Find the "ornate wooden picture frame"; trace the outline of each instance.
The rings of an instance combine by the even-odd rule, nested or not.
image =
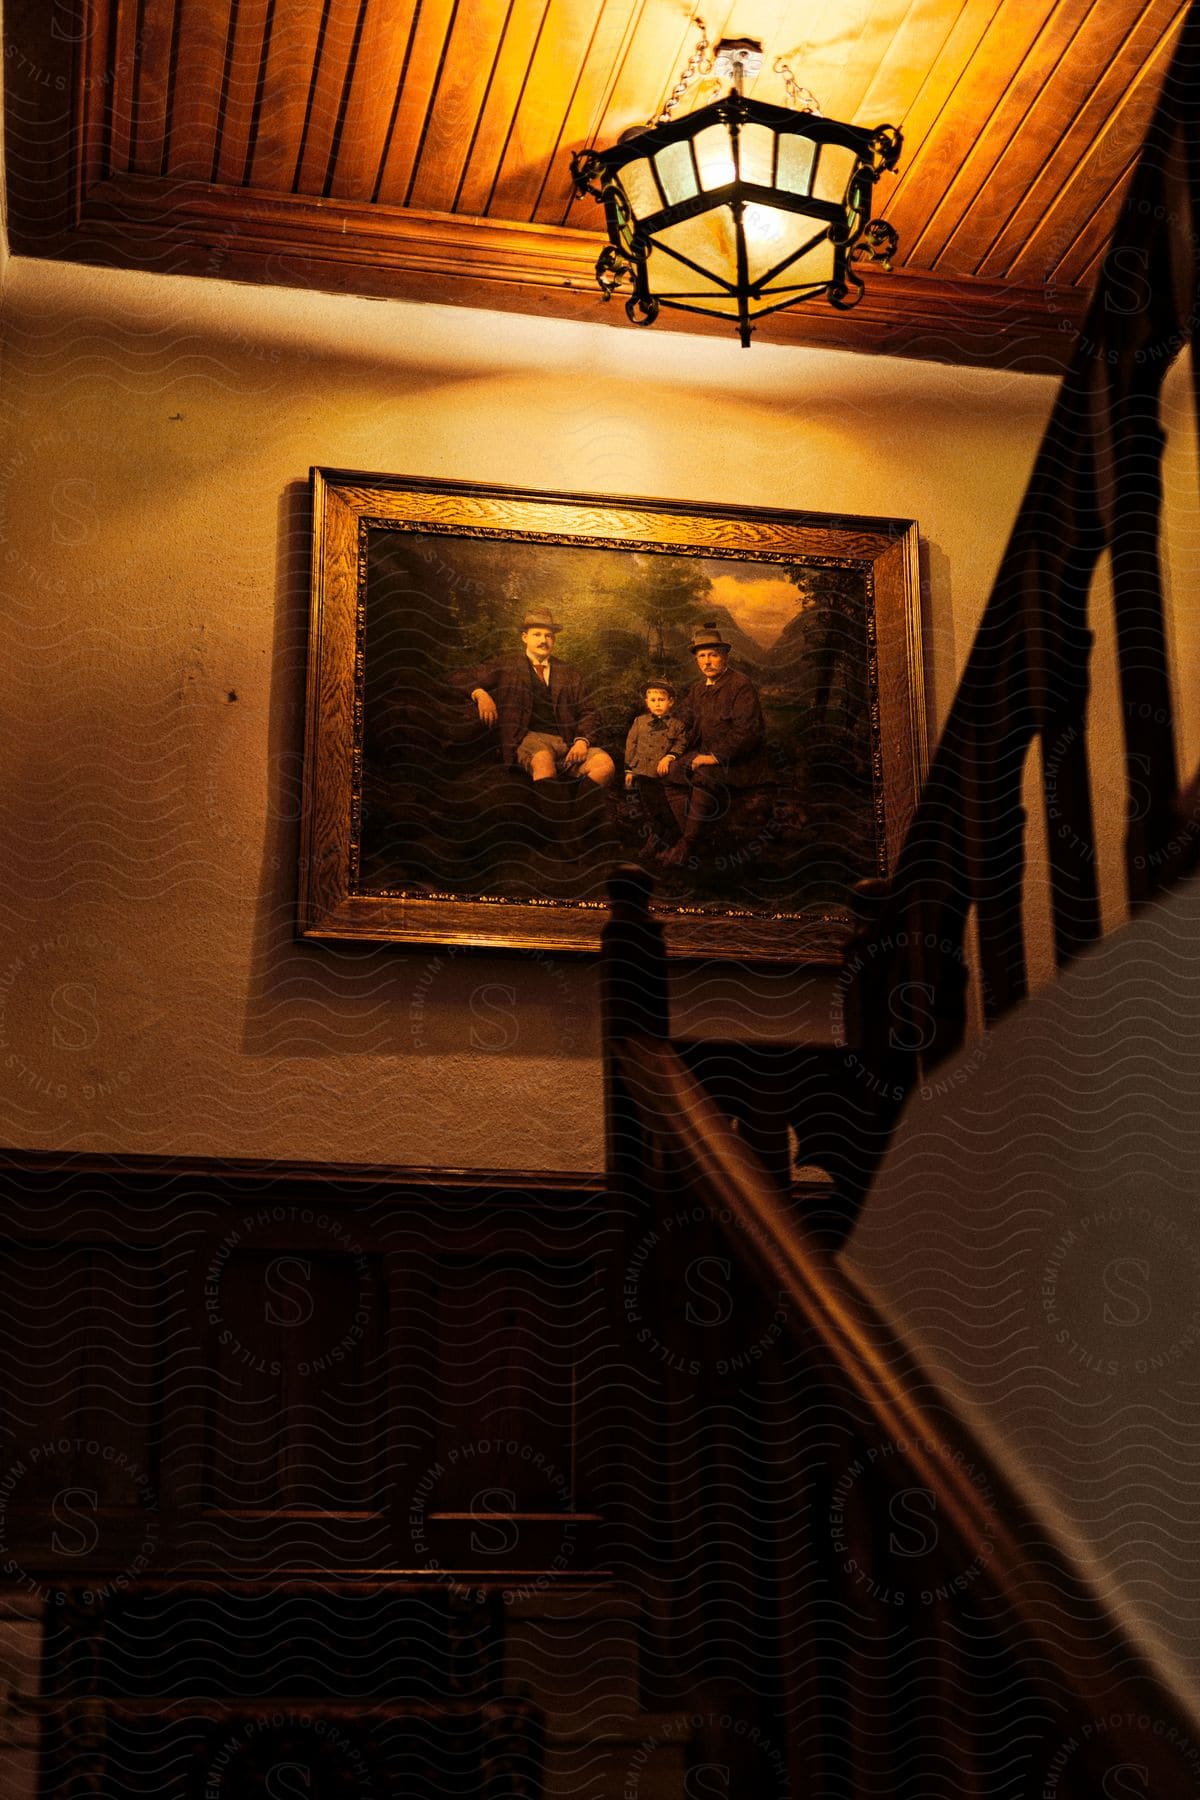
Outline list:
[[[314,468],[312,584],[301,921],[303,936],[551,951],[595,952],[605,914],[604,877],[613,860],[640,860],[656,878],[656,904],[672,954],[795,963],[833,961],[849,929],[848,889],[857,879],[891,872],[927,763],[915,522],[553,493]]]

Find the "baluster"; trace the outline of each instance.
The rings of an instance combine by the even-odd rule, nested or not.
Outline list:
[[[842,1020],[845,1043],[856,1051],[876,1059],[886,1047],[886,1032],[882,1031],[876,991],[878,970],[874,965],[870,946],[879,936],[881,922],[891,894],[891,883],[885,879],[869,878],[856,883],[849,896],[856,929],[843,950],[842,961],[846,989]]]
[[[966,784],[964,762],[970,751],[970,722],[960,718],[958,730],[948,732],[922,802],[922,813],[897,870],[894,899],[887,905],[875,935],[881,947],[878,1003],[884,1032],[879,1047],[890,1052],[892,1079],[907,1081],[915,1074],[915,1064],[907,1073],[898,1063],[919,1053],[924,1066],[929,1069],[962,1046],[966,1028],[966,968],[962,945],[971,891],[968,835],[963,796]]]
[[[789,1130],[789,1100],[792,1072],[788,1057],[777,1049],[759,1049],[753,1046],[736,1046],[742,1071],[740,1082],[731,1083],[728,1089],[740,1136],[785,1194],[791,1189],[791,1148]]]
[[[1043,729],[1043,792],[1046,811],[1047,843],[1056,962],[1060,969],[1101,932],[1090,774],[1085,715],[1082,709],[1069,714],[1060,714]]]
[[[953,1769],[952,1789],[957,1800],[988,1800],[1000,1779],[1000,1770],[1011,1765],[1013,1750],[1011,1724],[998,1717],[994,1672],[1002,1657],[1010,1679],[1004,1698],[1010,1722],[1015,1710],[1031,1727],[1038,1698],[1032,1688],[1024,1688],[1021,1701],[1014,1706],[1012,1688],[1024,1679],[1013,1639],[1005,1634],[1002,1622],[982,1616],[977,1597],[965,1598],[936,1599],[930,1621],[930,1654],[934,1658],[939,1708],[946,1721],[947,1746]]]
[[[1035,714],[1040,727],[1047,844],[1056,961],[1060,969],[1101,932],[1086,720],[1093,636],[1088,624],[1092,587],[1106,535],[1099,508],[1096,436],[1090,389],[1084,389],[1063,412],[1056,481],[1046,496],[1039,532],[1037,579],[1026,585],[1033,614],[1026,622],[1026,636],[1037,648],[1043,683]]]
[[[995,740],[989,745],[976,736],[964,761],[963,805],[969,887],[976,909],[984,1020],[990,1025],[1027,994],[1022,898],[1025,863],[1025,809],[1021,803],[1023,763],[1030,739],[1024,720],[1011,716],[997,720]]]
[[[636,865],[624,865],[613,871],[608,884],[610,915],[601,933],[602,1000],[606,1041],[619,1042],[638,1033],[664,1039],[669,1029],[665,943],[662,927],[649,910],[652,879]]]
[[[1116,490],[1111,548],[1111,560],[1123,718],[1129,812],[1125,846],[1127,890],[1131,907],[1150,899],[1165,880],[1178,783],[1159,554],[1162,449],[1166,441],[1158,419],[1157,394],[1132,389],[1116,398],[1111,411]]]

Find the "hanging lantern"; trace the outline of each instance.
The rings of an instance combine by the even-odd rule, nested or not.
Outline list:
[[[745,98],[744,81],[762,66],[762,46],[750,39],[724,40],[716,46],[715,71],[732,84],[726,97],[675,121],[668,113],[694,74],[695,57],[658,123],[623,134],[614,149],[577,151],[571,159],[575,190],[603,203],[609,242],[597,262],[597,279],[606,300],[627,282],[633,286],[625,310],[632,323],[650,326],[665,307],[731,321],[747,348],[755,322],[773,313],[821,297],[840,310],[856,305],[865,288],[852,265],[870,259],[888,268],[898,242],[893,226],[871,217],[872,192],[880,173],[895,171],[902,144],[901,132],[887,124],[869,130],[825,118],[783,65],[775,63],[800,105],[796,110]]]

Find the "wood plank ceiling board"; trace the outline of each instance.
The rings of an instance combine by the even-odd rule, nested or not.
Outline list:
[[[529,66],[528,79],[503,152],[489,204],[489,215],[511,220],[531,220],[556,151],[561,154],[560,135],[565,100],[575,94],[603,7],[603,0],[551,0],[550,11]]]
[[[640,58],[635,48],[647,14],[647,0],[641,0],[636,10],[624,0],[605,0],[583,65],[558,130],[538,197],[531,211],[530,219],[555,222],[566,217],[576,201],[570,167],[571,152],[585,142],[594,141],[595,121],[603,117],[611,102],[621,73],[635,68]],[[583,228],[596,227],[594,215]]]
[[[383,166],[413,29],[417,0],[370,0],[365,18],[355,72],[346,107],[344,125],[328,191],[331,197],[353,202],[373,199]]]
[[[243,185],[249,180],[252,142],[255,136],[265,88],[266,71],[278,0],[238,0],[227,48],[227,57],[222,79],[222,103],[219,132],[211,178],[216,184]]]
[[[944,0],[913,0],[862,96],[855,116],[863,123],[901,123],[910,117],[930,72],[948,52],[949,42],[966,10],[965,5],[947,6]]]
[[[140,22],[140,0],[120,0],[112,16],[112,28],[109,34],[94,33],[89,36],[85,49],[84,100],[99,92],[102,96],[105,125],[99,168],[85,163],[84,178],[116,168],[127,169],[132,166],[132,137],[137,68],[141,53]]]
[[[893,119],[869,117],[861,110],[876,73],[898,39],[911,6],[911,0],[875,0],[845,10],[809,2],[808,13],[809,29],[804,39],[798,40],[794,10],[788,17],[792,41],[778,46],[801,84],[811,88],[826,116],[872,124],[898,122]],[[771,69],[775,54],[764,59],[764,72]],[[775,96],[763,95],[785,103],[782,85]]]
[[[933,138],[948,98],[954,91],[964,71],[969,67],[999,10],[1002,0],[966,0],[959,10],[940,50],[930,65],[911,105],[902,116],[889,121],[902,128],[905,145],[897,175],[882,198],[881,213],[890,220],[897,211],[904,189],[921,148]]]
[[[298,159],[292,182],[293,192],[315,196],[327,195],[359,55],[367,0],[335,0],[327,13],[318,56],[309,87]]]
[[[56,36],[46,0],[5,0],[9,232],[15,252],[595,320],[628,330],[621,306],[602,308],[592,272],[602,240],[600,208],[572,196],[569,153],[655,119],[697,46],[696,11],[703,10],[710,44],[723,35],[761,37],[765,64],[750,88],[757,98],[787,103],[779,56],[832,116],[900,126],[906,136],[899,177],[882,180],[877,198],[902,238],[894,275],[869,270],[866,300],[850,315],[812,304],[765,322],[761,338],[1055,370],[1068,346],[1059,324],[1077,325],[1166,67],[1184,0],[862,0],[836,8],[818,0],[406,0],[88,0],[90,29],[79,46]],[[723,89],[711,71],[680,98],[675,116],[710,103]],[[654,330],[725,331],[702,320],[662,317]]]
[[[471,216],[483,216],[487,213],[514,115],[523,90],[531,59],[547,23],[551,0],[512,0],[507,16],[505,28],[489,77],[458,190],[451,210]]]
[[[1025,221],[1025,238],[1009,245],[1011,257],[1003,277],[1018,282],[1037,280],[1044,269],[1049,279],[1064,287],[1085,283],[1107,244],[1124,199],[1126,187],[1149,124],[1187,6],[1181,6],[1171,26],[1129,84],[1127,71],[1125,91],[1086,151],[1080,146],[1076,169],[1060,190],[1059,200]],[[1097,167],[1104,179],[1096,180]]]
[[[185,179],[211,180],[220,120],[224,103],[224,84],[230,49],[230,30],[233,0],[178,0],[178,29],[174,55],[175,78],[170,97],[165,173]]]
[[[494,0],[469,15],[460,9],[456,15],[423,134],[419,158],[412,177],[407,203],[419,210],[453,212],[472,144],[474,126],[486,96],[489,80],[502,41],[508,8],[505,0]]]
[[[1168,54],[1186,9],[1186,0],[1156,0],[1145,10],[1118,57],[1112,58],[1092,91],[1064,131],[1055,150],[1046,157],[1007,218],[996,217],[994,241],[979,258],[976,273],[989,278],[1005,278],[1023,252],[1032,254],[1046,279],[1055,278],[1061,257],[1081,233],[1078,196],[1094,188],[1093,157],[1110,187],[1117,185],[1130,163],[1131,144],[1121,139],[1133,135],[1140,146],[1157,91],[1156,58]],[[1132,92],[1141,92],[1144,101],[1138,121],[1121,117],[1126,108],[1133,110]],[[1128,65],[1138,68],[1131,90]],[[1101,147],[1112,142],[1114,154]]]
[[[1123,34],[1123,25],[1111,0],[1058,0],[994,104],[988,119],[960,160],[936,207],[930,211],[905,250],[905,267],[938,268],[945,263],[947,274],[973,274],[973,257],[954,256],[954,241],[966,215],[983,194],[985,211],[991,212],[991,183],[1002,166],[1014,192],[1024,181],[1061,128],[1043,102],[1056,81],[1078,87],[1080,70],[1077,58],[1065,67],[1065,56],[1090,24],[1095,35],[1097,20],[1109,20],[1098,28],[1108,53]],[[982,108],[976,100],[969,110],[978,118]],[[1014,153],[1019,134],[1021,149]]]
[[[963,166],[1055,10],[1055,0],[1008,0],[996,10],[966,65],[943,90],[935,120],[918,139],[906,129],[901,172],[887,203],[887,216],[901,235],[905,265],[909,265],[919,244],[933,232],[932,246],[928,243],[917,266],[927,267],[945,237],[932,224]]]
[[[388,204],[407,206],[410,185],[420,152],[439,74],[460,0],[422,0],[415,13],[395,118],[373,199]]]
[[[1080,34],[1081,57],[1064,58],[1056,75],[1035,102],[1021,129],[1023,156],[1002,158],[982,195],[976,197],[961,220],[949,244],[956,267],[1002,277],[1009,272],[1012,251],[1006,259],[1005,246],[1022,244],[1055,200],[1059,190],[1087,160],[1087,149],[1103,132],[1119,107],[1133,68],[1139,81],[1154,50],[1181,14],[1180,0],[1153,0],[1131,29],[1104,7],[1096,7]],[[1058,257],[1051,256],[1045,265],[1047,277],[1054,273]],[[1114,170],[1095,169],[1111,185]]]
[[[269,192],[291,192],[299,159],[309,91],[331,0],[278,0],[271,21],[265,71],[261,75],[261,100],[257,104],[257,122],[251,148],[248,186]]]
[[[585,66],[566,111],[560,135],[561,153],[555,158],[532,217],[544,224],[565,224],[577,202],[570,172],[567,148],[602,140],[603,122],[622,74],[630,67],[629,55],[647,0],[606,0]]]
[[[166,151],[168,118],[171,94],[173,57],[178,23],[178,0],[144,0],[140,30],[141,51],[134,69],[135,85],[131,167],[141,173],[155,175],[163,173]]]

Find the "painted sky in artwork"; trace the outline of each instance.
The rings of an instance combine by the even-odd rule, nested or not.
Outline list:
[[[787,625],[802,608],[802,598],[794,583],[782,577],[767,564],[745,564],[742,571],[734,573],[729,562],[706,562],[702,565],[710,578],[713,603],[726,609],[737,625],[764,650],[771,649]]]

